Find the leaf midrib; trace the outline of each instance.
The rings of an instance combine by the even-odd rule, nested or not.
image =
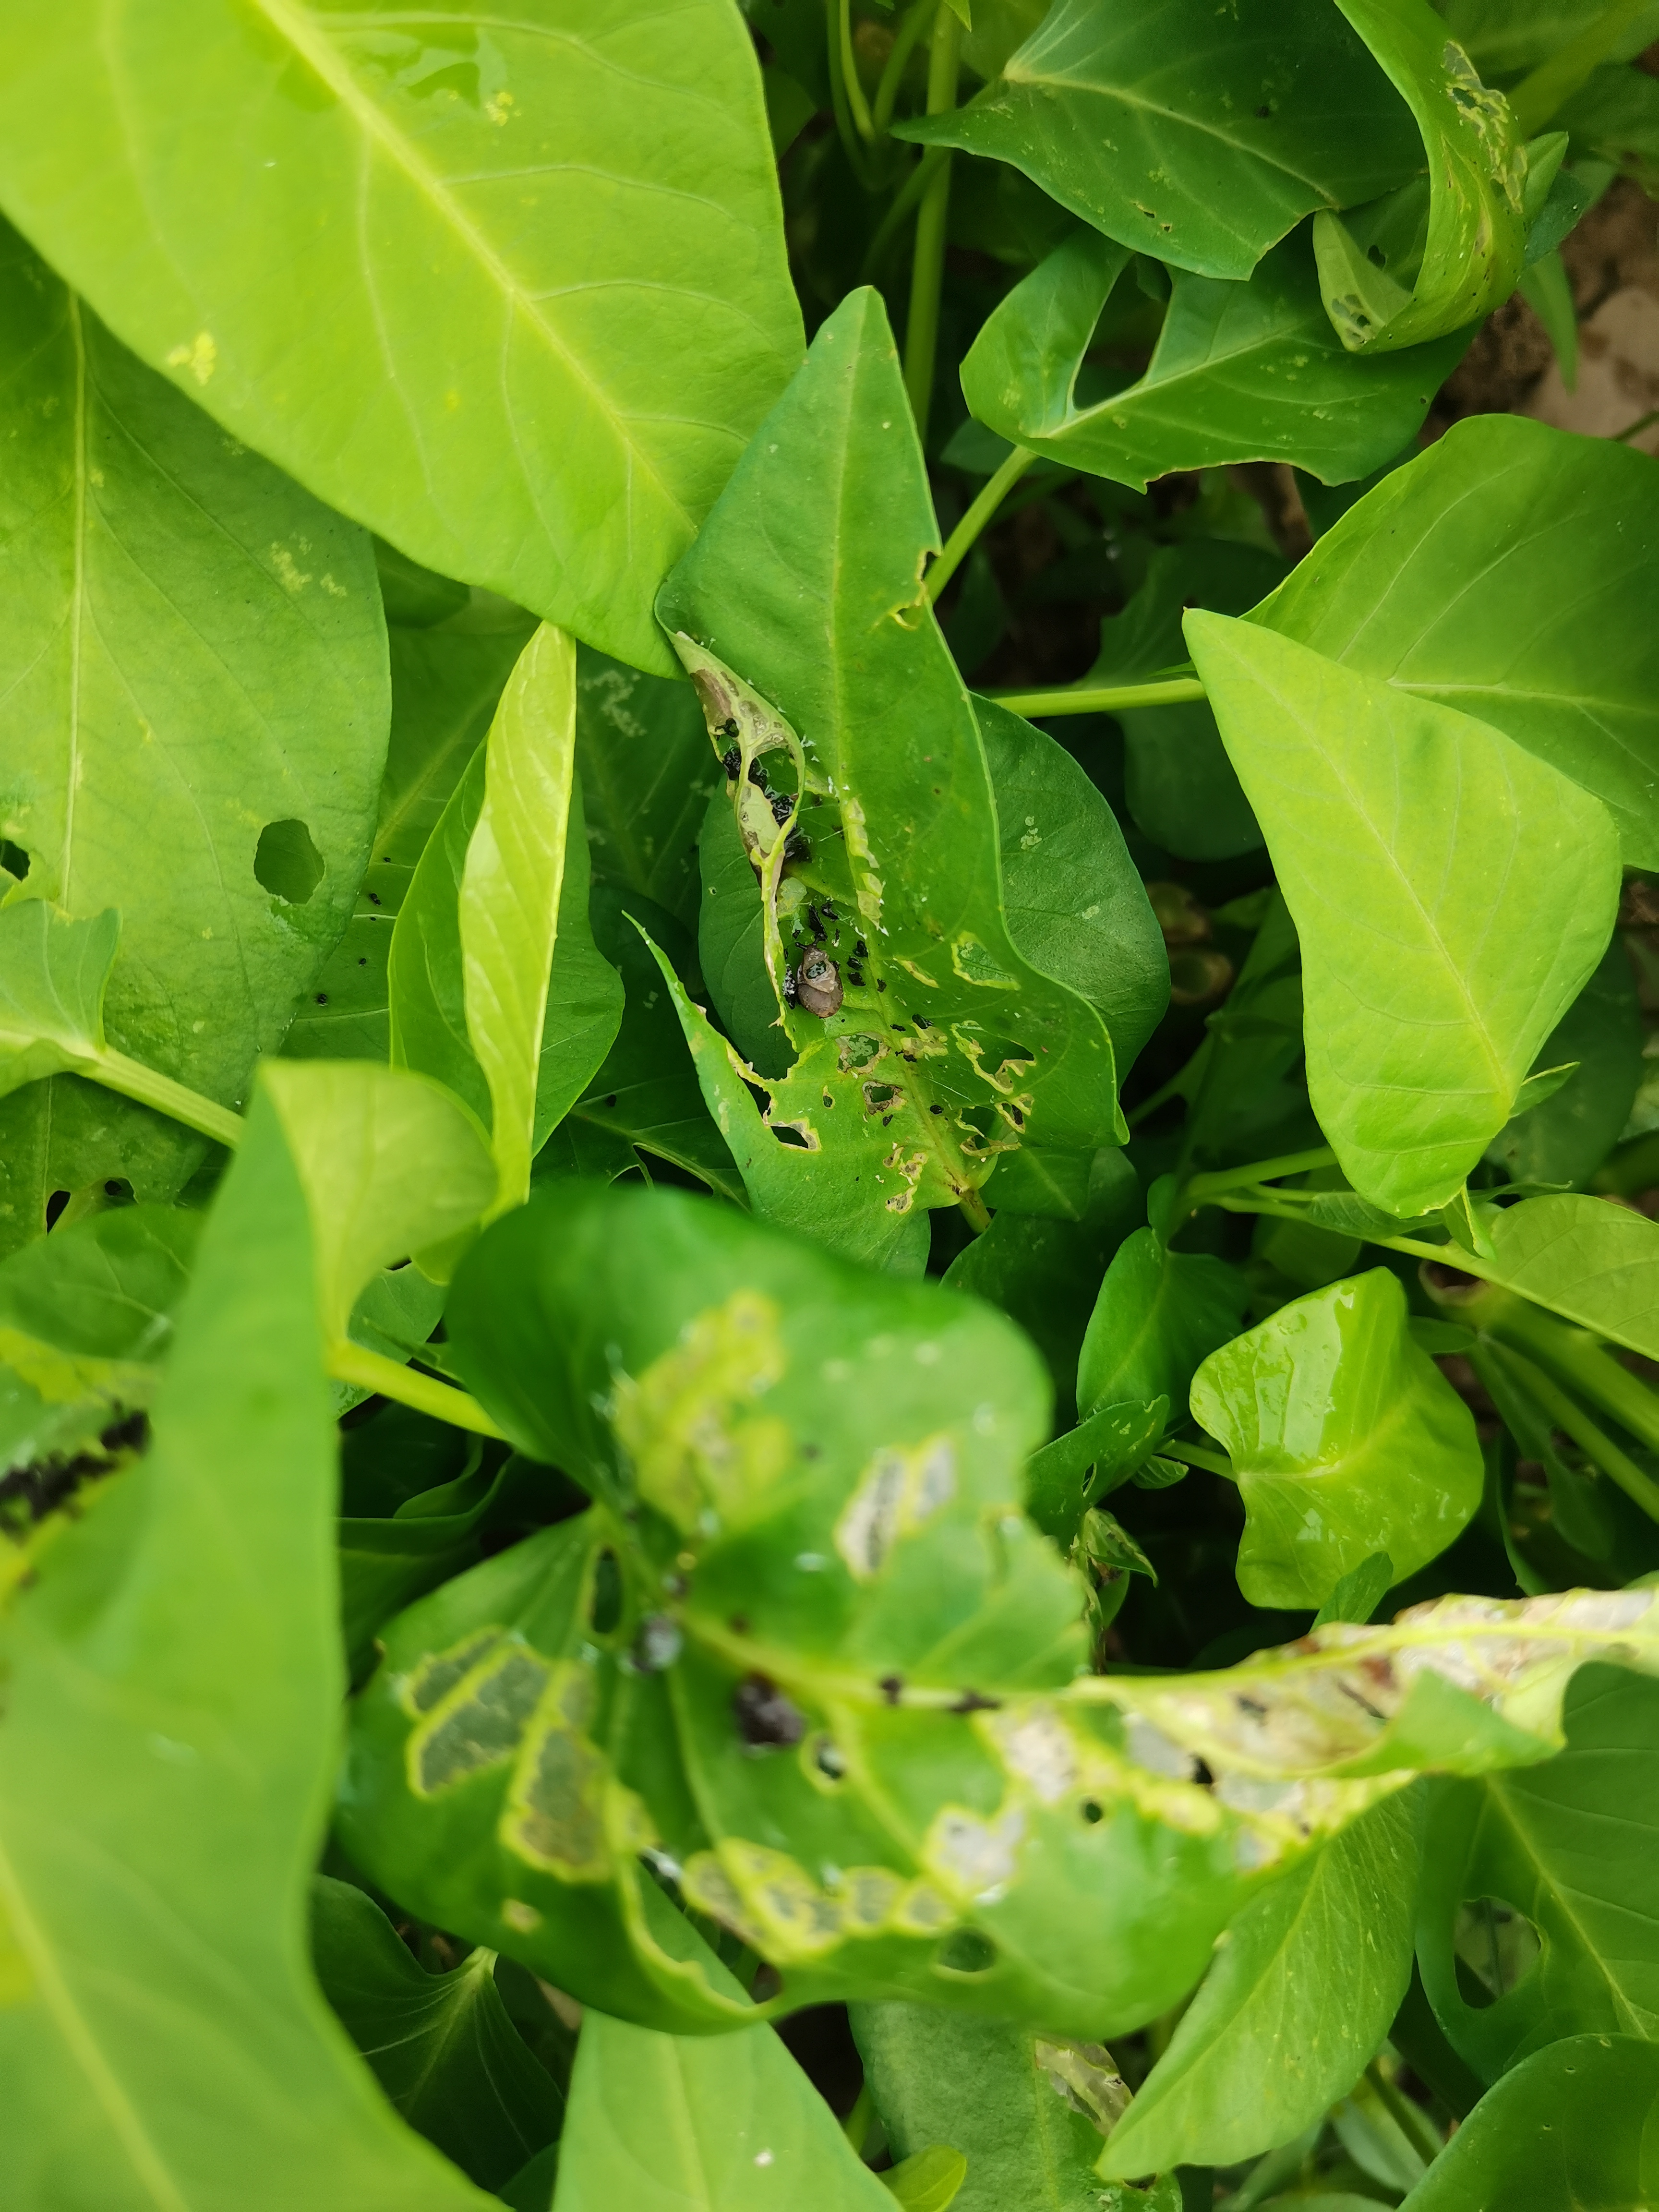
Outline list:
[[[452,192],[416,152],[387,115],[365,94],[332,44],[290,0],[252,0],[261,15],[335,96],[368,143],[374,144],[407,179],[490,277],[510,312],[533,329],[572,378],[586,390],[631,460],[690,532],[694,526],[691,513],[665,482],[649,452],[635,437],[629,422],[581,358],[572,352],[470,216],[459,207]]]

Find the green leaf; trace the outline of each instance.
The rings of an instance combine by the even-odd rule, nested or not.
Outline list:
[[[1027,1470],[1026,1504],[1032,1519],[1066,1548],[1076,1539],[1088,1498],[1096,1491],[1095,1473],[1100,1471],[1099,1494],[1104,1495],[1143,1467],[1165,1430],[1170,1409],[1169,1398],[1161,1395],[1147,1403],[1131,1401],[1098,1407],[1073,1429],[1056,1437],[1033,1455]]]
[[[812,1143],[823,1096],[850,1075],[892,1095],[864,1109],[870,1166],[889,1158],[927,1206],[951,1203],[984,1182],[998,1158],[1028,1143],[1086,1152],[1121,1139],[1110,1035],[1094,1007],[1024,957],[1005,917],[994,793],[980,729],[920,583],[926,555],[939,541],[922,463],[879,295],[865,289],[849,296],[820,329],[806,363],[751,447],[692,550],[663,588],[659,611],[697,683],[715,752],[738,754],[728,796],[763,885],[747,895],[761,908],[765,960],[779,1009],[784,969],[813,945],[812,919],[829,902],[824,951],[837,966],[842,1003],[823,1018],[801,1001],[783,1012],[799,1097],[787,1113]],[[785,825],[748,773],[750,765],[797,798],[798,831]],[[845,1212],[885,1205],[863,1169],[858,1190],[844,1177],[837,1203]]]
[[[14,234],[0,225],[0,347],[8,459],[0,529],[10,589],[0,641],[0,836],[28,855],[28,878],[10,902],[48,902],[82,923],[116,908],[122,926],[104,1011],[110,1047],[228,1109],[244,1100],[256,1055],[273,1048],[345,925],[367,854],[387,731],[385,634],[369,546],[363,535],[238,445],[126,352]],[[124,1178],[141,1199],[171,1200],[203,1157],[200,1139],[158,1115],[67,1077],[0,1103],[0,1248],[43,1234],[48,1199]]]
[[[908,2212],[945,2212],[957,2200],[968,2172],[968,2161],[962,2154],[948,2147],[935,2144],[900,2161],[880,2176],[883,2185]]]
[[[1389,1554],[1395,1580],[1403,1581],[1445,1549],[1480,1504],[1485,1472],[1472,1413],[1409,1333],[1405,1296],[1398,1278],[1381,1267],[1300,1297],[1209,1356],[1192,1382],[1193,1416],[1230,1452],[1247,1516],[1237,1566],[1240,1588],[1252,1605],[1286,1609],[1325,1604],[1340,1581],[1378,1552]]]
[[[1423,1816],[1420,1793],[1407,1793],[1376,1806],[1255,1898],[1227,1929],[1206,1977],[1102,2154],[1100,2172],[1118,2177],[1180,2165],[1231,2165],[1295,2138],[1350,2086],[1376,2053],[1409,1983]]]
[[[1608,163],[1646,190],[1659,178],[1659,96],[1651,80],[1641,70],[1613,65],[1595,70],[1583,87],[1562,106],[1555,120],[1571,131],[1575,151]]]
[[[455,787],[486,737],[505,683],[535,628],[534,618],[488,594],[435,580],[460,594],[461,605],[437,623],[389,628],[392,696],[391,740],[369,865],[347,931],[317,979],[319,988],[291,1025],[282,1048],[287,1056],[386,1059],[390,1043],[388,965],[393,928],[417,865]]]
[[[1443,11],[1453,34],[1486,75],[1493,78],[1518,75],[1550,58],[1558,50],[1607,15],[1609,0],[1450,0]],[[1659,34],[1659,6],[1648,0],[1626,23],[1618,51],[1625,59],[1638,54]]]
[[[1413,698],[1255,626],[1194,611],[1185,628],[1235,766],[1261,825],[1302,945],[1310,1100],[1355,1190],[1381,1208],[1406,1216],[1448,1203],[1499,1128],[1539,1049],[1601,960],[1615,914],[1620,873],[1614,825],[1601,804],[1486,724],[1427,699]]]
[[[1171,1252],[1152,1228],[1139,1230],[1120,1246],[1103,1279],[1085,1336],[1078,1369],[1078,1406],[1084,1412],[1164,1397],[1177,1413],[1184,1407],[1194,1371],[1207,1357],[1237,1332],[1249,1290],[1238,1271],[1208,1255]]]
[[[276,1062],[266,1064],[260,1079],[270,1096],[311,1211],[319,1321],[329,1344],[344,1337],[358,1296],[380,1268],[454,1237],[477,1221],[495,1195],[495,1170],[477,1124],[464,1107],[434,1082],[407,1071],[359,1062]]]
[[[698,928],[701,906],[697,848],[707,800],[720,784],[695,690],[689,683],[653,678],[584,647],[577,655],[575,757],[586,810],[586,830],[594,882],[644,896],[693,933]]]
[[[519,2034],[495,1985],[492,1954],[479,1950],[447,1973],[429,1973],[417,1962],[375,1903],[348,1882],[317,1876],[311,1894],[311,1953],[323,1994],[393,2106],[414,2128],[483,2190],[495,2190],[558,2134],[565,2100]]]
[[[1490,1224],[1493,1257],[1480,1267],[1483,1276],[1603,1336],[1651,1358],[1659,1358],[1659,1312],[1655,1310],[1655,1285],[1659,1278],[1659,1226],[1626,1206],[1590,1195],[1561,1194],[1528,1200],[1497,1211]]]
[[[1278,1156],[1298,1142],[1313,1143],[1318,1136],[1301,1085],[1289,1080],[1302,1059],[1304,1014],[1300,945],[1283,896],[1274,889],[1231,991],[1221,1007],[1208,1018],[1204,1042],[1176,1083],[1188,1104],[1183,1146],[1192,1163],[1205,1167],[1240,1164],[1256,1158]],[[1363,1203],[1348,1194],[1350,1207]]]
[[[898,2002],[855,2004],[850,2015],[869,2087],[896,2158],[947,2139],[967,2158],[967,2175],[952,2212],[1098,2212],[1103,2200],[1120,2212],[1115,2194],[1107,2197],[1094,2171],[1104,2130],[1128,2099],[1109,2051],[1034,2034],[1012,2023],[975,2019]]]
[[[1467,341],[1454,337],[1397,359],[1380,355],[1358,362],[1341,348],[1322,305],[1308,241],[1289,239],[1244,283],[1176,272],[1168,313],[1145,374],[1101,397],[1081,373],[1098,320],[1133,258],[1127,249],[1082,230],[1055,250],[994,308],[962,362],[962,386],[973,416],[1010,441],[1066,465],[1141,490],[1149,480],[1178,471],[1255,459],[1288,460],[1328,483],[1364,475],[1398,452],[1419,426],[1433,393],[1455,365]]]
[[[830,2110],[772,2029],[762,2024],[720,2039],[670,2036],[589,2011],[584,2018],[559,2161],[558,2212],[892,2212],[893,2199],[852,2149]],[[740,1994],[734,1981],[720,1976],[735,1997]]]
[[[1644,1037],[1634,976],[1623,942],[1616,934],[1598,969],[1539,1051],[1539,1061],[1548,1069],[1570,1062],[1570,1073],[1540,1100],[1510,1121],[1487,1148],[1486,1157],[1514,1182],[1583,1184],[1607,1156],[1624,1127],[1643,1074],[1642,1048]]]
[[[1372,199],[1413,173],[1422,156],[1409,113],[1352,30],[1317,0],[1252,5],[1219,18],[1200,0],[1171,0],[1117,19],[1080,0],[1060,0],[990,84],[963,110],[902,124],[895,135],[1009,161],[1105,236],[1181,270],[1238,281],[1310,211]]]
[[[277,0],[228,29],[220,0],[187,0],[161,33],[99,33],[94,0],[7,23],[11,64],[0,110],[0,196],[9,213],[151,366],[163,368],[229,430],[434,570],[493,588],[631,660],[667,670],[648,595],[684,546],[800,355],[799,315],[787,278],[779,202],[756,58],[745,26],[718,0],[698,0],[669,21],[614,15],[589,0],[548,30],[465,5],[442,24],[379,21]],[[249,281],[250,258],[264,272],[302,268],[313,312],[297,316],[289,284]],[[46,124],[72,112],[72,134]]]
[[[1369,1624],[1396,1578],[1392,1560],[1388,1553],[1377,1552],[1368,1555],[1355,1567],[1339,1578],[1314,1620],[1316,1629],[1338,1620]],[[1419,1330],[1413,1328],[1413,1339],[1421,1344]]]
[[[1659,1750],[1659,1689],[1650,1681],[1609,1668],[1588,1668],[1574,1680],[1563,1712],[1567,1748],[1542,1767],[1437,1785],[1432,1796],[1418,1943],[1425,1987],[1449,2041],[1485,2081],[1492,2081],[1543,2045],[1582,2033],[1655,2036],[1659,2031],[1659,1878],[1655,1872],[1659,1813],[1655,1751]]]
[[[1126,1073],[1149,1040],[1169,1004],[1169,961],[1162,933],[1111,808],[1081,767],[1052,737],[992,701],[975,698],[974,705],[993,785],[999,829],[1005,914],[1010,937],[1034,969],[1066,985],[1095,1006],[1109,1030],[1116,1069]]]
[[[0,1888],[10,2002],[0,2009],[0,2051],[9,2087],[0,2121],[0,2153],[18,2212],[74,2203],[175,2208],[225,2203],[348,2204],[373,2212],[457,2212],[487,2202],[398,2122],[329,2014],[305,1964],[306,1884],[321,1844],[343,1690],[330,1559],[334,1466],[305,1200],[269,1098],[262,1095],[206,1231],[154,1414],[155,1442],[146,1458],[85,1499],[78,1520],[46,1524],[34,1577],[11,1597],[3,1625],[9,1702],[0,1746]]]
[[[574,777],[575,653],[570,639],[544,624],[526,647],[504,690],[485,746],[458,787],[416,871],[394,931],[390,965],[392,1060],[444,1082],[490,1126],[500,1184],[492,1214],[523,1201],[533,1154],[605,1057],[621,1019],[622,987],[594,948],[587,922],[586,852],[578,806],[575,851],[567,854]],[[561,919],[570,933],[560,945]]]
[[[678,968],[695,968],[695,953],[673,917],[641,894],[601,882],[591,893],[590,911],[598,948],[622,978],[626,1000],[622,1024],[609,1054],[538,1155],[534,1176],[575,1173],[610,1178],[636,1168],[642,1156],[664,1160],[693,1175],[718,1194],[742,1203],[744,1187],[726,1141],[709,1115],[676,1006],[652,948],[661,945]],[[699,747],[705,745],[700,714],[696,720]]]
[[[1586,2036],[1571,2038],[1531,2057],[1487,2094],[1405,2203],[1410,2212],[1479,2212],[1500,2203],[1507,2212],[1617,2212],[1650,2200],[1659,2183],[1654,2122],[1659,2101],[1659,2049],[1632,2037]]]
[[[198,1216],[164,1207],[135,1206],[116,1209],[58,1230],[0,1261],[0,1472],[46,1461],[61,1461],[91,1447],[112,1422],[149,1405],[173,1331],[173,1315],[184,1292],[200,1224]]]
[[[1373,489],[1321,538],[1316,549],[1251,618],[1363,674],[1480,717],[1601,797],[1613,811],[1629,862],[1659,866],[1659,645],[1643,614],[1659,544],[1649,457],[1611,440],[1577,437],[1505,414],[1468,419]]]
[[[1314,240],[1325,306],[1344,343],[1353,352],[1398,350],[1465,330],[1505,301],[1520,278],[1527,227],[1522,198],[1527,159],[1513,113],[1501,93],[1487,88],[1462,49],[1446,37],[1444,20],[1425,0],[1337,0],[1337,3],[1408,105],[1422,134],[1428,185],[1407,184],[1389,198],[1345,218],[1324,210],[1315,217]]]

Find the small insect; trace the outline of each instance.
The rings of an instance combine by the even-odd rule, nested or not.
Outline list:
[[[834,1014],[842,1005],[843,994],[839,971],[834,961],[817,945],[807,950],[795,978],[798,1003],[806,1011],[825,1019]]]
[[[728,781],[736,781],[740,772],[741,760],[740,748],[733,744],[722,757],[722,766]]]
[[[746,1676],[733,1695],[732,1706],[738,1732],[746,1746],[753,1751],[788,1747],[799,1742],[805,1733],[805,1717],[787,1694],[769,1678],[757,1672]]]
[[[781,824],[787,820],[793,809],[794,802],[793,794],[781,791],[770,793],[770,805],[775,821]]]

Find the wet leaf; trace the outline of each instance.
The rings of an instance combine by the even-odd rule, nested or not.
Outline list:
[[[1613,823],[1602,805],[1488,726],[1430,700],[1411,698],[1249,623],[1194,611],[1185,627],[1231,755],[1262,827],[1302,945],[1310,1100],[1355,1190],[1385,1211],[1409,1215],[1448,1203],[1500,1127],[1541,1045],[1599,963],[1613,924],[1620,871]]]
[[[665,672],[671,664],[650,617],[649,592],[681,550],[800,355],[800,320],[786,273],[777,188],[757,63],[746,28],[729,9],[701,0],[668,21],[618,15],[588,0],[563,20],[564,36],[466,6],[440,24],[417,16],[391,25],[300,5],[267,6],[228,29],[220,0],[190,0],[159,34],[99,33],[94,0],[64,13],[16,21],[0,126],[6,210],[132,345],[232,432],[434,570],[493,588],[613,651]],[[311,308],[298,315],[289,284],[249,281],[250,254],[266,272],[304,266]],[[72,112],[73,133],[43,126]]]
[[[1378,1552],[1389,1555],[1395,1581],[1403,1581],[1445,1549],[1479,1507],[1485,1474],[1472,1413],[1409,1332],[1405,1294],[1396,1276],[1380,1267],[1297,1298],[1208,1357],[1192,1382],[1193,1416],[1229,1450],[1247,1516],[1237,1565],[1240,1588],[1252,1605],[1285,1609],[1322,1606],[1342,1579]]]
[[[1125,20],[1105,15],[1085,0],[1060,0],[974,100],[954,113],[907,122],[896,135],[1009,161],[1106,236],[1184,270],[1233,281],[1247,278],[1262,255],[1310,211],[1371,199],[1413,174],[1422,158],[1408,112],[1355,35],[1331,9],[1300,0],[1277,6],[1254,0],[1222,19],[1195,0],[1165,0]]]

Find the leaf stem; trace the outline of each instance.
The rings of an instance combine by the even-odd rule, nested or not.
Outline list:
[[[1659,407],[1648,410],[1624,428],[1613,435],[1612,442],[1626,442],[1651,427],[1659,420]]]
[[[878,86],[872,112],[872,120],[878,136],[884,136],[890,125],[904,69],[936,6],[941,4],[941,0],[917,0],[901,19]]]
[[[508,1440],[480,1405],[468,1394],[344,1338],[338,1338],[328,1347],[326,1370],[334,1379],[368,1389],[473,1433],[503,1441]]]
[[[1225,1454],[1193,1444],[1171,1441],[1166,1438],[1159,1442],[1156,1448],[1158,1455],[1204,1469],[1236,1482],[1237,1479],[1232,1462]]]
[[[858,72],[851,37],[850,0],[838,0],[837,12],[843,87],[853,124],[860,137],[867,144],[872,144],[877,132]]]
[[[983,1233],[991,1224],[992,1217],[978,1188],[968,1188],[958,1192],[958,1203],[961,1212],[976,1235]]]
[[[1336,1156],[1331,1146],[1322,1146],[1237,1168],[1203,1173],[1188,1179],[1183,1196],[1188,1205],[1200,1205],[1212,1201],[1224,1193],[1250,1185],[1264,1183],[1292,1174],[1335,1164]]]
[[[883,259],[896,234],[912,211],[949,150],[931,146],[923,150],[921,160],[913,166],[896,195],[866,250],[860,269],[860,281],[872,283],[877,279]]]
[[[1651,1518],[1659,1522],[1659,1486],[1622,1451],[1558,1383],[1536,1364],[1499,1340],[1491,1346],[1509,1371],[1557,1428],[1571,1437],[1588,1456]]]
[[[1038,457],[1035,452],[1017,447],[986,483],[950,535],[927,575],[925,587],[930,605],[935,603],[1009,491]]]
[[[155,1070],[106,1046],[99,1050],[94,1066],[84,1071],[106,1087],[158,1110],[232,1149],[237,1146],[245,1128],[241,1116]]]
[[[826,41],[832,112],[848,166],[859,186],[867,192],[872,187],[871,173],[851,111],[844,70],[842,25],[848,0],[825,0]]]
[[[1197,678],[1177,678],[1119,686],[1075,685],[1054,690],[1024,692],[992,692],[986,695],[1014,712],[1027,717],[1115,711],[1122,708],[1175,704],[1204,699],[1207,696],[1204,685]]]
[[[905,344],[904,378],[919,437],[925,448],[934,374],[949,201],[951,169],[949,151],[924,189],[917,220]],[[950,112],[956,105],[959,58],[960,21],[951,5],[940,4],[935,18],[930,44],[927,112],[930,115]]]

